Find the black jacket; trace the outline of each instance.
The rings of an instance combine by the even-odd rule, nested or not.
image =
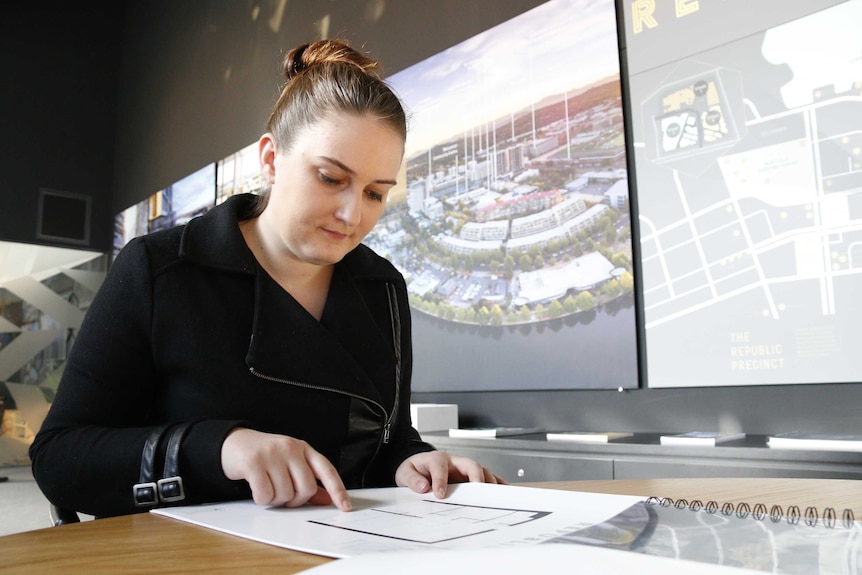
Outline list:
[[[251,497],[245,481],[228,481],[221,468],[220,449],[228,432],[238,426],[305,439],[336,466],[348,488],[393,485],[395,468],[408,456],[434,448],[422,442],[410,423],[409,400],[412,359],[410,318],[404,277],[388,262],[361,244],[337,264],[322,319],[318,322],[258,266],[237,225],[252,204],[250,196],[236,196],[188,224],[132,240],[117,257],[86,315],[70,355],[53,404],[30,450],[34,476],[48,499],[59,506],[103,517],[143,510],[134,504],[131,487],[139,481],[142,449],[153,429],[162,424],[193,422],[181,445],[178,461],[188,504]],[[160,477],[164,445],[156,455],[156,474]],[[396,361],[395,334],[400,332],[400,361]],[[389,304],[392,293],[398,305]]]

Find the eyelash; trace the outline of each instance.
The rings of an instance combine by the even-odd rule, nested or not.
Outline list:
[[[342,181],[331,177],[319,171],[319,177],[321,181],[325,184],[334,186],[341,185]],[[366,193],[371,200],[379,203],[383,203],[383,194],[369,190]]]
[[[330,185],[337,185],[342,184],[340,180],[333,178],[319,171],[319,177],[323,183]]]

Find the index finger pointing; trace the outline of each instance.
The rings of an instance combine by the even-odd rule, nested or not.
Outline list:
[[[351,502],[346,489],[336,469],[324,456],[317,452],[314,452],[307,457],[308,462],[315,476],[320,482],[331,498],[333,503],[342,511],[350,511],[352,508]]]

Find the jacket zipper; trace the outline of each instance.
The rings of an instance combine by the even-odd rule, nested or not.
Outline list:
[[[372,399],[340,390],[266,375],[256,371],[254,367],[249,366],[249,370],[252,375],[265,380],[311,389],[336,393],[355,398],[369,403],[378,407],[384,415],[384,422],[382,440],[382,444],[388,444],[390,440],[391,427],[394,418],[398,411],[400,398],[400,370],[401,366],[400,329],[400,320],[397,303],[395,288],[391,283],[387,282],[387,294],[390,310],[390,318],[392,322],[393,339],[396,362],[395,392],[392,413],[390,414],[383,405]],[[369,464],[362,473],[362,487],[366,485],[366,474],[371,464],[380,452],[381,443],[379,439],[375,451],[370,460]]]
[[[387,294],[390,311],[390,317],[392,324],[392,330],[395,361],[395,385],[393,407],[392,413],[388,418],[384,427],[384,444],[388,443],[391,424],[399,409],[401,380],[401,363],[402,365],[400,339],[401,335],[400,324],[400,316],[397,303],[397,296],[395,287],[392,283],[386,282]]]
[[[355,398],[369,403],[378,407],[384,415],[385,420],[383,428],[383,443],[388,444],[390,437],[390,430],[395,410],[390,414],[382,404],[372,399],[356,394],[328,387],[304,383],[286,379],[270,376],[256,371],[254,367],[249,367],[250,373],[259,378],[269,381],[311,389],[336,393]],[[396,393],[396,403],[395,407],[397,410],[397,390]]]

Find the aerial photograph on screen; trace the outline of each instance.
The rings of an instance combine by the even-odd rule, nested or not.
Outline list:
[[[738,15],[750,4],[737,0],[712,3],[687,3],[685,11],[656,3],[628,13],[626,25],[638,212],[641,248],[647,383],[651,387],[681,387],[859,382],[862,377],[861,346],[862,294],[862,34],[862,0],[768,0],[742,22]]]
[[[400,186],[391,192],[384,216],[365,242],[401,269],[407,281],[413,319],[414,391],[454,391],[638,387],[638,378],[628,182],[615,7],[613,0],[552,0],[386,78],[404,102],[410,121]]]
[[[149,198],[127,208],[115,216],[114,223],[112,262],[123,247],[133,238],[147,233],[169,228],[187,223],[190,219],[203,214],[215,205],[216,181],[216,165],[212,163],[205,166],[150,196]]]
[[[256,141],[245,146],[236,152],[218,161],[216,171],[216,204],[221,204],[231,196],[242,193],[251,193],[260,194],[268,188],[261,172],[259,156],[258,142]]]

